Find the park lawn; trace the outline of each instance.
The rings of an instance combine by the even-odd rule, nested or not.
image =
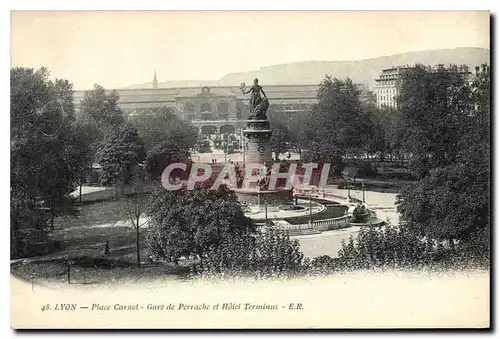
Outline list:
[[[123,225],[128,218],[126,201],[122,200],[105,200],[79,205],[79,216],[70,218],[57,218],[54,223],[55,229],[50,232],[51,239],[61,242],[62,250],[36,258],[32,258],[22,265],[11,268],[11,272],[19,278],[30,281],[32,275],[36,283],[67,283],[67,259],[75,260],[71,270],[71,282],[77,284],[100,284],[114,282],[128,282],[151,281],[151,279],[177,279],[186,275],[191,261],[187,260],[180,260],[180,267],[165,263],[147,264],[149,255],[146,243],[146,228],[140,228],[140,246],[141,268],[137,267],[136,246],[136,230],[132,227]],[[103,261],[113,262],[112,266],[106,267],[100,266],[99,262]],[[110,255],[104,255],[105,245],[109,240]]]
[[[79,213],[78,217],[60,218],[55,219],[55,230],[50,232],[51,239],[61,242],[63,251],[56,252],[44,257],[53,258],[63,256],[70,257],[80,255],[98,256],[103,254],[106,242],[109,241],[111,256],[115,257],[131,259],[135,262],[136,231],[132,226],[123,226],[123,221],[128,221],[127,204],[124,198],[120,200],[106,200],[83,204],[78,207]],[[142,227],[140,234],[140,240],[141,254],[143,257],[147,255],[145,249],[145,236],[146,230]]]
[[[71,267],[70,274],[70,283],[81,285],[99,285],[113,283],[150,283],[151,281],[181,279],[186,278],[189,271],[188,266],[181,266],[177,267],[172,264],[165,265],[163,264],[143,264],[140,268],[131,263],[120,262],[116,267],[109,268],[103,267],[94,267],[90,265],[77,262]],[[12,274],[21,279],[29,282],[33,281],[36,284],[68,284],[67,264],[62,260],[54,260],[54,261],[42,263],[30,263],[21,265],[11,269]]]
[[[56,218],[54,223],[56,229],[72,228],[94,226],[113,223],[113,224],[120,220],[124,220],[128,218],[126,199],[115,200],[109,199],[89,203],[85,203],[79,206],[78,205],[79,214],[78,216],[65,218],[62,217]]]
[[[55,220],[55,229],[50,234],[51,239],[61,242],[62,250],[33,259],[41,259],[45,261],[29,262],[18,267],[12,268],[12,273],[21,279],[28,280],[33,276],[36,283],[44,284],[67,283],[67,272],[66,259],[76,260],[77,262],[71,269],[71,282],[75,284],[95,284],[148,281],[152,279],[175,279],[179,273],[166,265],[144,265],[140,268],[137,267],[136,246],[136,230],[130,226],[123,226],[123,221],[128,219],[125,201],[105,200],[79,205],[79,217],[65,218],[59,218]],[[78,264],[78,258],[84,257],[89,261],[102,259],[120,263],[114,267],[95,267],[91,264]],[[140,228],[140,254],[142,263],[147,262],[148,252],[146,244],[146,229]],[[110,252],[109,256],[104,256],[105,244],[109,240]]]
[[[82,228],[69,231],[56,231],[51,234],[51,239],[60,241],[65,253],[80,254],[92,254],[99,255],[104,253],[105,245],[108,240],[112,256],[113,254],[120,255],[126,254],[131,251],[135,253],[136,239],[136,233],[134,228],[122,226],[107,226],[109,227]],[[145,229],[140,229],[140,244],[143,248],[145,244]]]

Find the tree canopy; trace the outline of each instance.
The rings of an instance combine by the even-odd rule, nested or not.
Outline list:
[[[163,107],[153,108],[149,112],[138,117],[131,122],[137,129],[138,133],[144,141],[146,151],[151,150],[159,144],[166,142],[177,145],[187,151],[194,147],[198,140],[198,134],[191,124],[180,119],[171,108],[162,106]]]
[[[112,130],[108,130],[98,151],[97,160],[101,167],[100,175],[102,184],[108,184],[115,183],[120,189],[119,191],[123,193],[124,184],[130,179],[131,175],[137,166],[142,165],[145,158],[145,154],[144,145],[135,128],[129,124],[123,124]]]
[[[58,79],[50,80],[50,72],[44,68],[37,70],[26,68],[12,68],[11,73],[11,227],[13,256],[27,255],[29,243],[41,241],[48,220],[58,215],[71,215],[75,213],[72,200],[69,195],[73,190],[81,169],[81,151],[87,147],[85,139],[75,122],[72,86],[67,80]],[[25,235],[21,236],[18,232],[22,229],[38,230],[36,241]]]
[[[402,130],[401,140],[403,149],[411,155],[410,166],[421,178],[433,168],[452,164],[456,159],[458,150],[457,145],[463,137],[464,129],[468,116],[472,110],[471,88],[467,83],[467,79],[461,74],[457,72],[437,71],[423,65],[416,65],[416,67],[405,72],[398,103],[400,129]]]
[[[117,125],[121,124],[125,121],[122,110],[118,107],[119,95],[114,91],[109,92],[103,87],[96,84],[91,91],[85,92],[83,100],[81,104],[81,108],[83,115],[88,116],[89,120],[93,122],[98,126],[104,124]]]
[[[168,191],[163,188],[159,188],[152,193],[146,213],[151,217],[148,229],[148,242],[154,255],[159,258],[175,262],[181,257],[197,256],[203,260],[209,250],[216,249],[225,239],[229,239],[245,237],[255,232],[255,228],[251,220],[245,216],[242,207],[235,194],[222,185],[218,190],[209,190],[210,186],[201,185],[193,190],[188,190],[184,187],[177,191]]]
[[[404,90],[402,111],[409,115],[405,118],[407,126],[405,147],[412,152],[413,166],[418,168],[421,175],[421,180],[407,187],[401,192],[398,209],[401,213],[402,223],[422,236],[426,236],[441,240],[449,240],[451,245],[458,239],[465,246],[474,241],[476,254],[487,254],[489,249],[490,205],[490,127],[489,97],[490,79],[489,74],[484,74],[469,84],[463,76],[434,71],[419,66],[408,78],[410,82]]]
[[[316,161],[323,161],[327,162],[331,161],[336,157],[344,155],[348,150],[360,150],[363,146],[363,140],[368,140],[364,136],[369,135],[371,128],[370,123],[371,119],[361,103],[359,96],[359,92],[350,79],[342,80],[337,79],[330,76],[326,76],[320,84],[317,96],[318,102],[312,109],[305,123],[304,130],[304,137],[308,142],[308,159]]]
[[[191,124],[182,120],[175,114],[171,108],[165,107],[158,107],[130,122],[137,128],[137,132],[144,142],[144,146],[147,153],[146,160],[147,169],[153,179],[160,177],[164,169],[170,164],[176,162],[182,162],[187,163],[190,159],[190,151],[196,144],[198,140],[198,134]]]

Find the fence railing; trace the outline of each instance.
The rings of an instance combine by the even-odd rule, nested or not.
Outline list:
[[[335,218],[316,220],[311,223],[295,224],[284,224],[276,223],[277,227],[284,230],[305,230],[309,229],[322,230],[330,230],[343,228],[349,226],[350,222],[350,216],[346,215],[347,216],[343,216]]]

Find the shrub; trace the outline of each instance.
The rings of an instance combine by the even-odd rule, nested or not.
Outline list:
[[[234,193],[228,190],[224,185],[217,190],[210,190],[211,183],[201,183],[195,190],[188,190],[184,187],[177,191],[168,191],[162,188],[158,188],[151,194],[146,213],[151,217],[148,228],[147,237],[150,252],[157,258],[176,263],[180,257],[196,256],[203,260],[214,250],[235,239],[245,238],[254,233],[255,227],[250,219],[245,216],[241,205]]]
[[[262,232],[257,233],[255,236],[232,239],[227,238],[217,247],[212,249],[203,261],[196,269],[196,273],[205,276],[221,275],[226,276],[244,276],[269,278],[269,277],[292,276],[300,274],[307,265],[303,255],[300,251],[298,240],[290,240],[289,236],[285,231],[269,226]]]
[[[382,267],[401,268],[430,267],[449,267],[452,265],[457,264],[456,260],[459,253],[458,249],[448,244],[431,239],[422,237],[402,227],[397,227],[389,226],[383,229],[367,228],[362,228],[357,237],[356,241],[351,237],[347,243],[342,242],[342,246],[339,252],[339,267],[346,270],[363,269],[369,269]]]
[[[314,274],[326,274],[330,273],[339,269],[338,258],[333,258],[327,255],[324,255],[316,257],[311,261],[310,266],[310,272]]]
[[[360,177],[375,177],[379,174],[378,173],[377,165],[374,163],[363,162],[362,164],[358,166],[357,175]]]
[[[96,184],[100,185],[99,177],[99,173],[97,171],[93,170],[92,170],[88,172],[86,176],[86,182],[88,185],[92,185]]]

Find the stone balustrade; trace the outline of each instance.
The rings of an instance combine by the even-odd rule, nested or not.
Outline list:
[[[320,231],[323,231],[339,229],[349,227],[350,221],[350,216],[346,215],[340,217],[327,219],[317,220],[312,221],[312,225],[308,223],[300,224],[294,224],[286,223],[286,224],[282,221],[278,221],[274,224],[279,228],[285,230],[303,230],[312,229]]]

